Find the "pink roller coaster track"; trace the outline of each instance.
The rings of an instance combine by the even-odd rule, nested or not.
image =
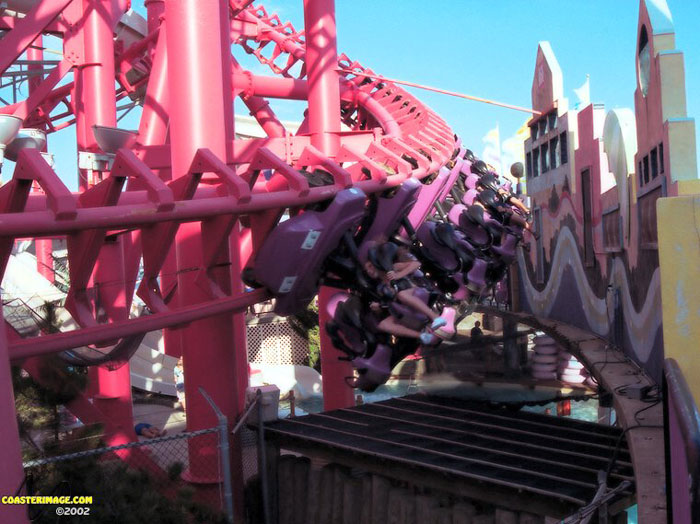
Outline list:
[[[244,308],[269,297],[262,291],[244,293],[239,270],[262,243],[279,211],[326,199],[350,185],[369,193],[393,187],[410,177],[423,178],[446,164],[456,147],[454,134],[440,117],[396,84],[371,78],[373,72],[337,52],[334,0],[304,0],[305,32],[245,0],[146,0],[149,34],[136,36],[117,31],[129,0],[16,0],[7,7],[25,13],[21,18],[7,11],[0,18],[0,27],[7,30],[0,49],[0,71],[5,74],[23,55],[40,62],[42,34],[62,37],[63,55],[55,67],[31,78],[29,97],[0,109],[0,113],[21,118],[23,127],[53,132],[72,125],[83,160],[79,168],[80,192],[71,193],[37,149],[20,151],[12,179],[0,188],[0,273],[4,271],[16,238],[67,238],[70,282],[66,305],[81,329],[29,339],[8,338],[5,325],[0,333],[0,464],[0,492],[12,495],[23,480],[9,365],[32,357],[92,345],[102,346],[105,354],[139,333],[165,328],[168,353],[185,355],[188,399],[188,430],[215,425],[214,416],[195,390],[202,383],[231,422],[242,412],[247,376]],[[131,406],[128,365],[113,371],[95,367],[94,406],[73,406],[81,417],[103,419],[113,444],[130,438]],[[133,144],[110,152],[101,149],[93,129],[116,127],[117,102],[130,98],[143,105],[138,137]],[[348,364],[338,362],[328,341],[322,340],[324,391],[327,408],[349,405],[352,392],[342,384]],[[308,112],[297,134],[290,135],[272,111],[266,98],[308,100]],[[261,139],[234,139],[233,97],[239,97],[269,136]],[[259,76],[243,69],[229,52],[234,43],[269,67],[274,76]],[[197,471],[197,455],[208,453],[213,442],[190,449],[190,480],[203,484],[219,482]],[[333,186],[311,187],[298,170],[321,169],[333,175]],[[134,293],[144,300],[153,314],[139,318],[127,318]],[[145,274],[138,290],[134,287],[141,258]],[[261,170],[274,170],[268,181],[258,175]],[[21,511],[11,517],[22,521]]]

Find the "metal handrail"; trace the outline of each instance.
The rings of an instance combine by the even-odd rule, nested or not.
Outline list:
[[[230,449],[229,448],[228,419],[214,402],[208,393],[200,386],[198,389],[215,413],[218,421],[219,438],[221,455],[221,463],[224,486],[225,486],[223,497],[227,518],[230,523],[234,523],[233,503],[231,466],[229,460]],[[231,434],[237,433],[246,421],[257,405],[261,405],[260,399],[261,397],[259,390],[254,400],[248,407],[232,430]]]
[[[261,491],[263,507],[263,512],[264,524],[271,524],[270,516],[269,499],[267,471],[267,460],[265,447],[264,426],[263,413],[262,390],[257,388],[255,401],[252,405],[257,404],[258,426],[258,434],[259,472],[261,483]]]
[[[231,466],[228,459],[230,451],[229,447],[228,420],[201,385],[198,390],[209,404],[216,415],[218,420],[219,436],[221,452],[222,472],[224,484],[224,504],[229,524],[234,522]],[[262,391],[257,389],[255,397],[251,402],[233,428],[230,433],[235,435],[243,426],[257,406],[259,444],[259,465],[263,504],[264,520],[265,524],[270,523],[267,483],[267,468],[264,444],[264,435]]]

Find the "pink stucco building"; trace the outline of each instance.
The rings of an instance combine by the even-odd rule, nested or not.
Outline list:
[[[663,360],[662,319],[656,205],[658,198],[693,192],[697,183],[694,120],[686,115],[683,53],[675,48],[672,18],[664,2],[641,0],[635,59],[637,73],[634,109],[606,110],[603,104],[591,103],[574,109],[564,95],[563,74],[549,42],[539,43],[532,87],[532,107],[541,113],[530,120],[531,135],[525,142],[527,191],[531,199],[535,223],[542,236],[521,259],[521,296],[526,308],[540,315],[560,318],[605,336],[623,346],[629,355],[659,379]]]

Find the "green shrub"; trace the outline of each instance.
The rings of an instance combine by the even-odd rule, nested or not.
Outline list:
[[[320,343],[319,326],[318,307],[315,300],[302,312],[288,317],[288,321],[292,328],[302,337],[308,341],[309,347],[309,356],[308,365],[320,371]]]
[[[163,479],[154,479],[147,471],[130,468],[118,459],[106,460],[102,457],[90,457],[83,459],[58,463],[32,469],[29,484],[33,493],[44,495],[84,495],[93,497],[89,517],[81,516],[63,517],[61,522],[97,522],[109,524],[189,524],[194,522],[225,523],[225,515],[194,500],[195,491],[191,486],[182,484],[179,480],[173,482]],[[30,517],[34,517],[37,523],[56,523],[56,516],[54,506],[32,507]]]

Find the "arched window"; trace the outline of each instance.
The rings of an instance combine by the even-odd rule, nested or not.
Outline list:
[[[638,60],[639,72],[639,81],[640,87],[644,96],[647,96],[650,74],[650,44],[646,27],[643,25],[641,29],[639,40]]]

